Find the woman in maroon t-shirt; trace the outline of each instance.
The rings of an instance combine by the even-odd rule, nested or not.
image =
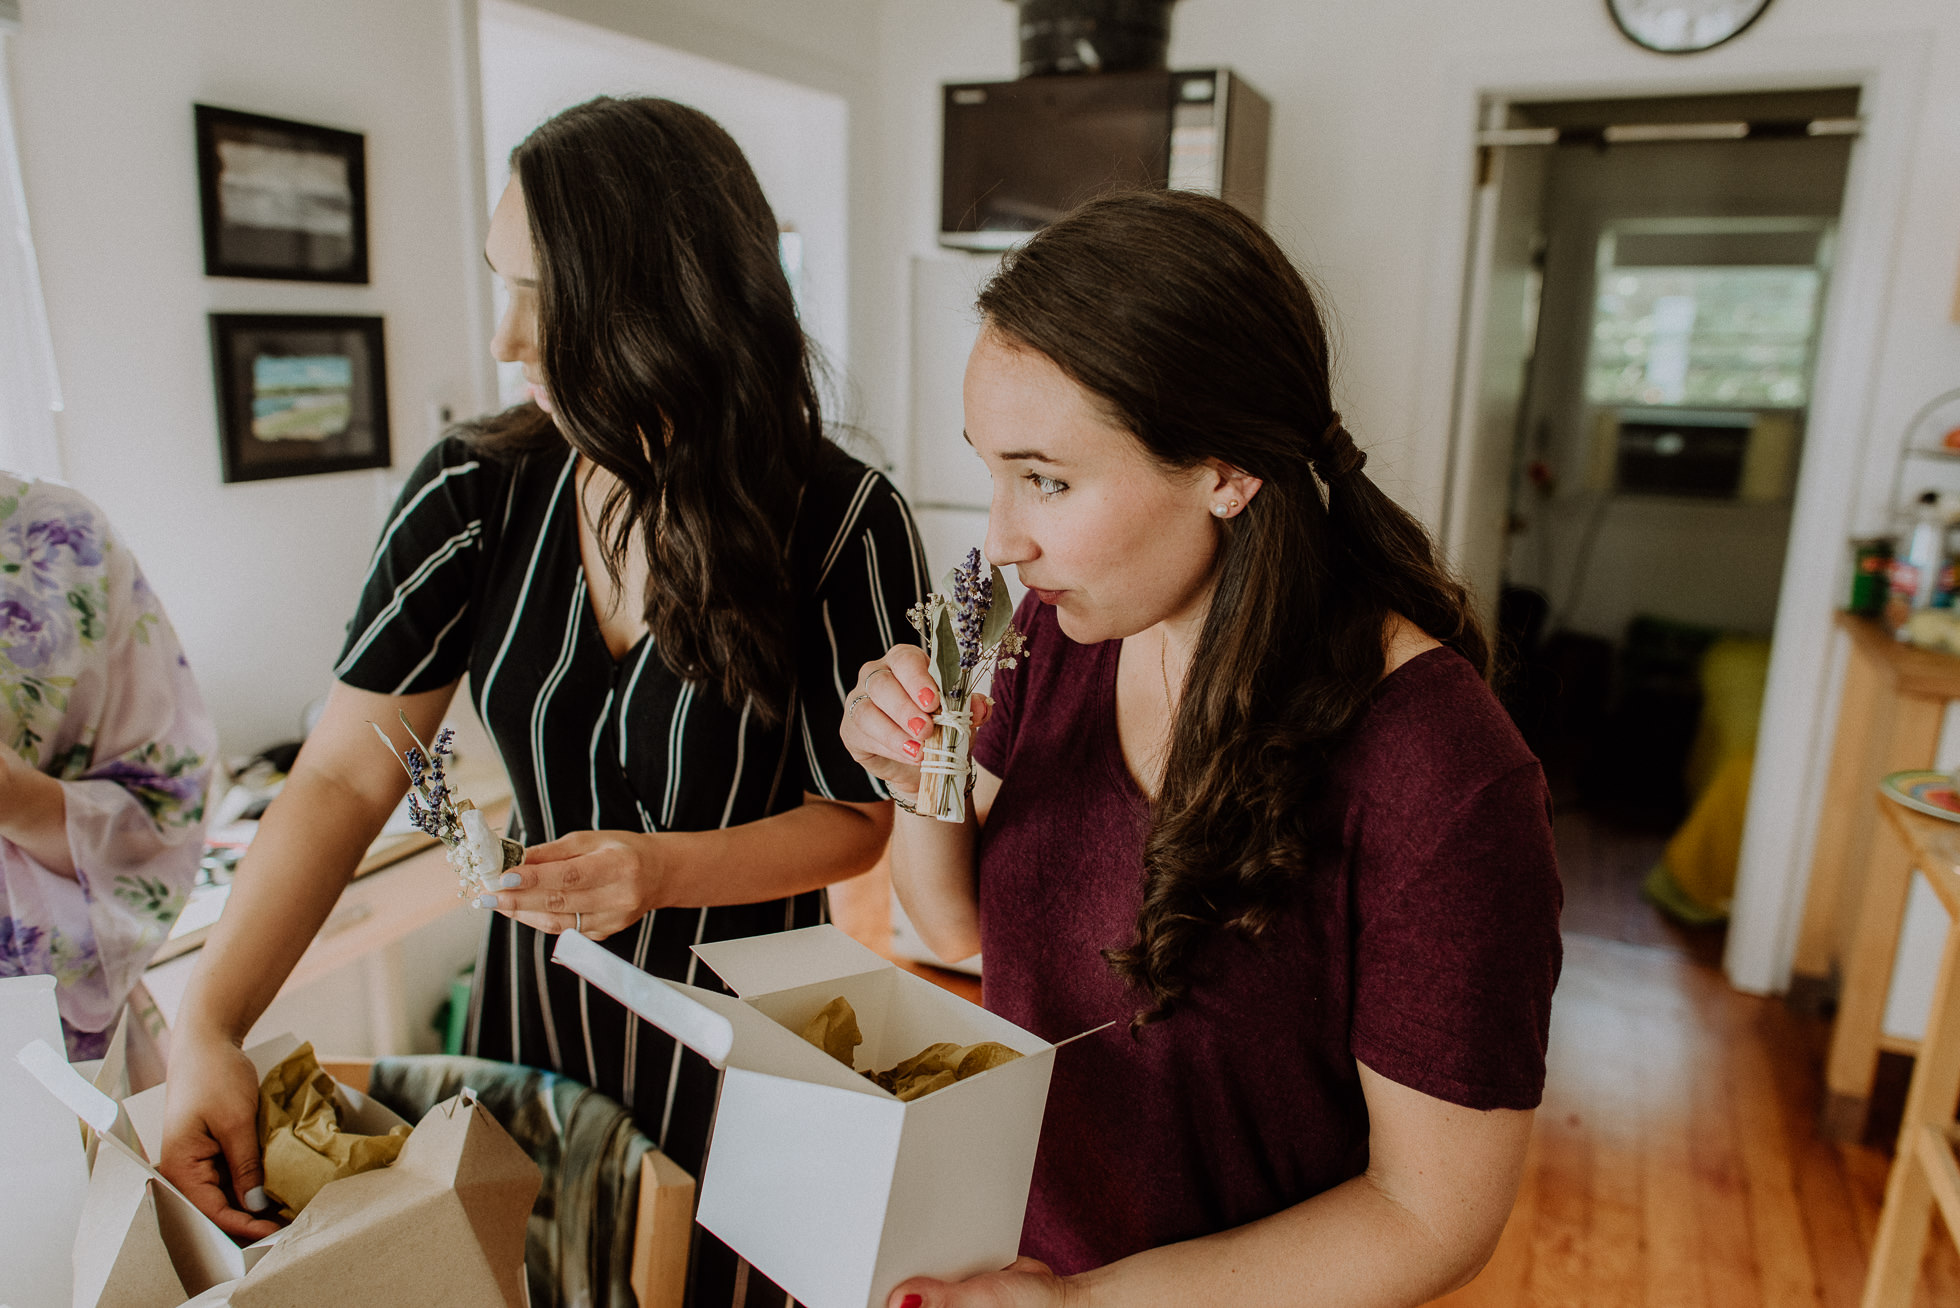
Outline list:
[[[995,482],[985,552],[1031,588],[1018,620],[1030,642],[1020,666],[1000,676],[977,744],[978,782],[966,824],[902,817],[892,835],[893,880],[919,932],[943,958],[984,951],[987,1006],[1050,1040],[1118,1020],[1057,1057],[1018,1263],[958,1285],[914,1279],[893,1292],[890,1308],[1081,1303],[1421,1304],[1469,1280],[1491,1254],[1512,1203],[1543,1078],[1561,903],[1542,773],[1483,683],[1485,637],[1421,527],[1376,488],[1331,404],[1327,340],[1310,290],[1260,227],[1220,201],[1175,192],[1117,195],[1077,209],[1012,254],[979,299],[986,325],[967,365],[966,432]],[[842,733],[853,754],[909,804],[934,693],[922,651],[905,645],[862,669]]]

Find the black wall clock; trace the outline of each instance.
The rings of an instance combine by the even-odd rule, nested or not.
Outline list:
[[[1772,0],[1606,0],[1609,11],[1621,31],[1639,46],[1662,53],[1695,53],[1722,44],[1748,28],[1768,7]]]

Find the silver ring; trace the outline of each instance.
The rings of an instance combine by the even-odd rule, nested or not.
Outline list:
[[[847,706],[846,717],[854,722],[856,710],[864,701],[870,697],[868,692],[861,692],[852,698]]]
[[[582,934],[582,913],[575,911],[575,931]]]

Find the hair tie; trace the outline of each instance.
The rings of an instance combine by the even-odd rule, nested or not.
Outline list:
[[[1350,434],[1345,429],[1340,414],[1335,412],[1322,436],[1319,450],[1311,459],[1314,471],[1323,482],[1331,486],[1361,471],[1367,461],[1367,455],[1355,445]]]

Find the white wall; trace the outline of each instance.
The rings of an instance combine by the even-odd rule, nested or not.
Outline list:
[[[881,216],[904,186],[886,172],[881,144],[886,73],[882,43],[881,0],[667,0],[534,0],[533,7],[666,47],[842,98],[847,120],[849,377],[844,378],[844,396],[827,417],[859,426],[884,449],[859,448],[862,457],[903,459],[893,435],[903,431],[906,355],[904,343],[904,250],[892,247]],[[998,0],[981,0],[983,10]]]
[[[1274,103],[1267,224],[1324,290],[1336,328],[1337,400],[1385,486],[1434,523],[1445,494],[1452,387],[1480,93],[1544,99],[1866,85],[1869,130],[1853,159],[1846,227],[1825,344],[1837,362],[1815,397],[1793,535],[1798,550],[1784,576],[1763,743],[1729,960],[1731,978],[1747,989],[1776,989],[1786,980],[1821,785],[1829,616],[1843,577],[1844,537],[1884,526],[1900,430],[1910,413],[1960,371],[1960,329],[1949,320],[1960,245],[1960,7],[1947,0],[1780,0],[1741,38],[1705,55],[1672,58],[1638,50],[1617,33],[1603,5],[1506,0],[1459,6],[1407,0],[1310,6],[1283,0],[1183,0],[1173,12],[1172,66],[1231,65]],[[885,6],[882,38],[884,233],[878,244],[900,256],[931,253],[936,214],[939,82],[1014,74],[1014,10],[970,0],[907,0]],[[891,286],[882,313],[903,322],[904,288]]]
[[[500,194],[508,178],[508,154],[540,121],[598,94],[663,96],[702,110],[728,129],[752,165],[780,225],[793,228],[803,237],[803,275],[799,298],[805,325],[836,369],[849,363],[848,283],[847,114],[843,97],[504,0],[482,0],[480,15],[485,164],[489,195]]]
[[[217,310],[385,314],[390,412],[397,469],[405,469],[431,441],[430,403],[467,406],[474,386],[467,331],[463,190],[452,79],[452,13],[443,0],[340,0],[332,5],[235,0],[28,0],[13,59],[22,164],[66,405],[59,427],[68,479],[99,502],[136,552],[175,623],[230,753],[293,737],[302,705],[324,689],[390,496],[391,474],[379,470],[223,486],[205,314]],[[200,101],[366,133],[372,285],[347,287],[203,277],[191,104]]]

